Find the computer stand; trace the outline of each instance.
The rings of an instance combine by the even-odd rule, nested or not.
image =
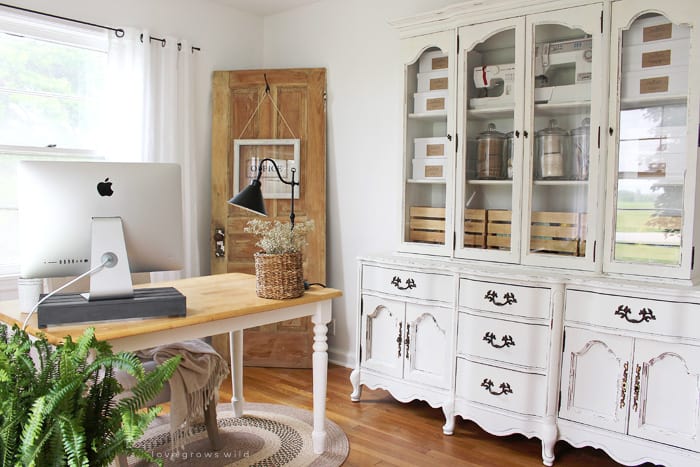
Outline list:
[[[38,328],[44,328],[48,326],[82,322],[161,317],[179,317],[186,316],[186,297],[172,287],[133,289],[121,218],[117,217],[92,219],[92,238],[91,265],[105,264],[102,268],[93,273],[90,278],[90,294],[69,293],[53,295],[39,305],[37,310]]]

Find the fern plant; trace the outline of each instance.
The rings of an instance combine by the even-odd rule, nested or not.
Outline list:
[[[75,342],[68,336],[62,344],[52,347],[42,335],[36,340],[15,325],[11,330],[0,323],[0,466],[106,466],[120,454],[133,455],[162,465],[162,459],[155,459],[147,452],[133,446],[160,411],[159,407],[145,409],[145,404],[160,392],[179,364],[180,356],[171,359],[146,374],[140,361],[134,354],[126,352],[113,353],[110,344],[96,340],[94,328],[90,328]],[[137,382],[128,397],[118,397],[124,391],[114,376],[115,370],[123,370],[134,376]]]

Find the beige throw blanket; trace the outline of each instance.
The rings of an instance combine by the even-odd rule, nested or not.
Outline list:
[[[171,395],[170,412],[172,449],[176,450],[184,447],[192,433],[191,426],[203,419],[205,409],[210,403],[218,403],[218,389],[223,379],[228,375],[229,370],[226,362],[210,345],[199,339],[183,341],[136,352],[141,359],[152,359],[159,364],[176,355],[182,355],[182,360],[169,382]]]

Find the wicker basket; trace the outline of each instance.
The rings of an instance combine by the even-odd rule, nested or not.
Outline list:
[[[272,254],[258,253],[254,255],[255,260],[256,282],[256,293],[258,297],[273,299],[286,299],[300,297],[304,292],[302,254],[298,253]]]

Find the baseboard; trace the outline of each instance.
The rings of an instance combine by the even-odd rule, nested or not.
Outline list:
[[[355,368],[355,358],[354,353],[346,352],[329,348],[328,352],[329,358],[329,362],[334,364],[348,368]]]

